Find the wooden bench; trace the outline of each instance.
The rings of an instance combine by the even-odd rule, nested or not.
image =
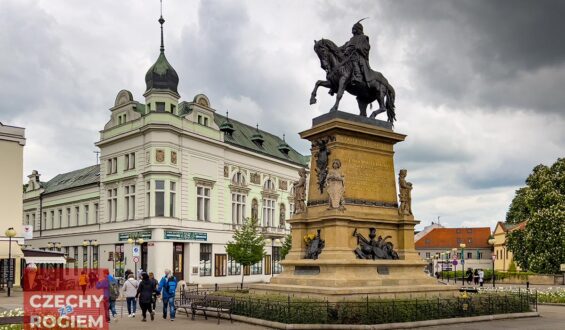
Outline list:
[[[188,317],[188,309],[192,310],[192,305],[195,303],[199,303],[204,301],[205,297],[204,295],[193,294],[184,292],[182,292],[180,296],[180,298],[175,305],[177,306],[177,310],[182,308]],[[194,319],[194,315],[192,318]]]
[[[220,323],[220,319],[221,313],[227,313],[231,322],[233,323],[232,314],[231,316],[234,303],[234,298],[230,297],[207,295],[202,297],[205,299],[196,299],[191,302],[192,320],[195,320],[196,311],[202,311],[206,320],[207,320],[207,312],[216,312],[218,319],[218,324]]]

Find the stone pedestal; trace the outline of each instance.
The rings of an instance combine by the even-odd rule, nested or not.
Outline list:
[[[419,223],[412,215],[400,215],[398,209],[396,182],[397,176],[394,166],[394,144],[403,141],[406,136],[393,131],[389,123],[370,119],[342,112],[332,112],[314,119],[312,128],[301,133],[301,137],[312,141],[312,154],[308,192],[308,205],[305,212],[296,215],[288,221],[292,227],[293,247],[283,262],[284,272],[274,277],[270,284],[259,284],[251,287],[256,292],[272,291],[305,295],[317,295],[333,300],[351,296],[367,295],[376,296],[436,295],[441,292],[453,295],[453,290],[449,287],[438,285],[436,280],[424,273],[425,262],[419,257],[414,247],[414,226]],[[318,175],[324,168],[318,168],[319,151],[325,147],[328,151],[328,168],[337,158],[341,163],[340,171],[344,178],[343,209],[331,208],[327,189],[321,190]],[[380,259],[374,260],[358,259],[354,251],[357,247],[357,239],[354,235],[355,231],[368,238],[370,228],[376,228],[377,236],[390,237],[387,241],[392,242],[400,260]],[[318,230],[326,245],[317,259],[305,259],[307,245],[303,237],[309,234],[316,234]]]

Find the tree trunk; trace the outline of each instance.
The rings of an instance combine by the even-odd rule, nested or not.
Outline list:
[[[244,268],[242,265],[242,271],[241,269],[242,273],[242,279],[240,289],[243,290],[244,276],[245,276],[244,272]]]

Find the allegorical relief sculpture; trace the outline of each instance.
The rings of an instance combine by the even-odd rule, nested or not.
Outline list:
[[[307,242],[306,252],[305,259],[318,259],[318,257],[322,252],[322,251],[325,246],[325,241],[321,239],[320,235],[321,231],[319,228],[317,231],[317,235],[312,239]]]
[[[325,137],[320,139],[313,142],[314,147],[317,147],[318,149],[315,155],[316,159],[316,166],[317,182],[320,193],[323,193],[325,185],[328,172],[328,158],[331,152],[327,147],[328,142],[335,140],[335,137]]]
[[[330,89],[330,95],[336,94],[336,101],[330,112],[338,110],[339,103],[345,91],[356,96],[361,116],[367,116],[367,106],[376,100],[380,108],[371,114],[371,119],[383,112],[387,111],[388,121],[392,124],[395,120],[395,90],[381,73],[372,70],[369,64],[369,54],[370,48],[369,37],[364,34],[361,20],[353,25],[352,30],[353,37],[340,48],[332,40],[324,39],[314,42],[314,50],[321,61],[321,67],[326,73],[326,80],[318,80],[311,94],[310,104],[316,103],[317,88],[321,86]]]
[[[304,213],[306,209],[305,198],[306,200],[306,169],[302,167],[299,171],[299,180],[293,184],[294,190],[294,200],[295,204],[294,209],[294,214]]]
[[[361,234],[357,232],[356,228],[352,235],[357,238],[357,242],[358,246],[354,251],[356,255],[359,259],[399,259],[398,253],[393,250],[393,243],[386,241],[392,236],[387,236],[383,239],[381,235],[376,239],[376,228],[369,228],[369,239],[366,238]]]
[[[257,199],[253,199],[252,201],[251,218],[255,220],[259,219],[258,218],[258,203]]]
[[[344,203],[344,196],[345,188],[344,177],[341,173],[341,162],[339,159],[335,159],[332,163],[332,168],[330,169],[326,178],[326,189],[328,193],[329,199],[329,209],[334,209],[345,210]]]
[[[399,215],[412,215],[411,202],[411,197],[412,183],[406,181],[407,171],[406,169],[401,169],[399,173],[399,179],[398,177],[399,187],[399,194],[398,194],[400,202],[399,211]]]

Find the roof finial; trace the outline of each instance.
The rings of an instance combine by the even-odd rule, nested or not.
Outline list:
[[[259,127],[258,129],[259,126],[257,122],[256,127],[256,129],[259,133]]]
[[[287,142],[285,140],[285,134],[283,132],[283,142]]]
[[[163,29],[163,25],[165,21],[162,15],[162,0],[160,0],[160,17],[158,21],[160,23],[161,27],[161,41],[160,50],[163,54],[164,50],[164,42]]]
[[[229,122],[229,111],[226,110],[226,118]]]

